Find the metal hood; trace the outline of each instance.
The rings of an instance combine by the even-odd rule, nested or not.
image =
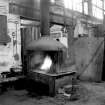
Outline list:
[[[33,41],[28,44],[27,49],[28,50],[35,50],[39,51],[37,50],[42,51],[59,51],[64,50],[62,51],[66,50],[66,47],[60,42],[56,40],[51,39],[53,38],[45,37],[41,37],[39,40]]]

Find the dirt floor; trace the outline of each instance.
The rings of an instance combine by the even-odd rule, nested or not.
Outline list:
[[[55,97],[41,96],[37,96],[31,95],[25,90],[20,90],[8,89],[7,91],[0,95],[0,105],[105,105],[105,83],[96,83],[90,82],[92,83],[88,82],[80,82],[79,85],[79,89],[78,87],[77,94],[78,100],[72,101],[70,101],[70,99],[66,97],[61,94],[56,95]]]

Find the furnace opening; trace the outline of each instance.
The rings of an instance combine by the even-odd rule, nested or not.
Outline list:
[[[45,73],[57,73],[62,70],[62,67],[61,67],[63,64],[63,58],[62,53],[55,51],[45,51],[37,52],[38,51],[34,52],[32,54],[32,51],[30,56],[29,57],[29,61],[28,59],[29,63],[29,67],[28,65],[29,69],[29,70],[34,71],[39,71]]]

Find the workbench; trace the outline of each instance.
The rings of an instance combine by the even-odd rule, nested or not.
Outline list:
[[[0,78],[0,83],[9,82],[15,81],[21,79],[25,78],[26,77],[22,75],[22,76],[11,77],[7,78]]]

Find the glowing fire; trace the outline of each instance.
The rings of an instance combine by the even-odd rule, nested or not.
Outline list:
[[[49,70],[52,64],[52,61],[50,57],[48,56],[46,56],[42,65],[40,68],[40,69],[45,70]]]

